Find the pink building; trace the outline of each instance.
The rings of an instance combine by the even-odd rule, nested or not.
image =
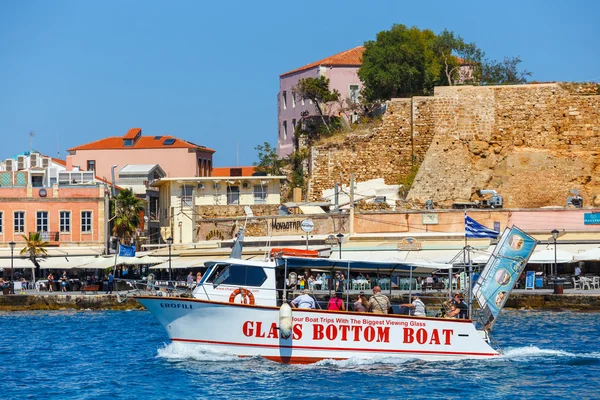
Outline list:
[[[168,177],[197,177],[210,176],[212,169],[212,157],[214,150],[171,136],[160,135],[152,136],[142,136],[142,128],[132,128],[123,137],[109,137],[68,149],[67,164],[67,169],[77,169],[85,171],[94,171],[96,176],[111,180],[112,166],[117,165],[117,171],[126,165],[147,164],[159,164]]]
[[[312,101],[300,98],[295,94],[294,89],[300,79],[311,77],[316,78],[324,76],[330,79],[330,90],[337,89],[343,99],[348,99],[352,101],[357,101],[362,85],[357,73],[361,63],[361,59],[364,47],[360,46],[312,63],[280,75],[280,91],[278,97],[278,138],[277,153],[280,158],[286,157],[295,150],[294,146],[294,133],[296,125],[305,117],[316,115],[318,114]]]

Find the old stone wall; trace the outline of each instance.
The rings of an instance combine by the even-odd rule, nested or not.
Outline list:
[[[600,161],[597,156],[600,148],[600,96],[581,94],[566,85],[556,84],[483,87],[448,87],[436,88],[433,110],[435,121],[435,137],[429,148],[409,194],[409,200],[422,203],[429,198],[442,206],[450,206],[454,202],[480,199],[475,192],[480,189],[494,189],[504,197],[505,207],[523,207],[564,206],[570,189],[579,189],[588,206],[600,192]]]
[[[350,173],[354,173],[357,182],[384,177],[386,184],[398,184],[400,177],[408,175],[415,164],[424,158],[433,134],[433,129],[430,105],[432,98],[421,97],[412,99],[395,99],[387,103],[387,109],[382,121],[382,125],[370,132],[349,134],[341,140],[313,147],[311,157],[311,175],[309,185],[309,200],[320,200],[324,189],[333,187],[337,183],[349,184]]]
[[[419,169],[408,197],[409,202],[418,206],[430,198],[441,207],[450,207],[454,202],[478,200],[477,189],[496,189],[504,198],[505,207],[523,207],[564,206],[570,189],[579,189],[584,199],[584,205],[600,205],[600,99],[595,85],[584,85],[554,83],[525,85],[480,87],[462,86],[436,88],[435,96],[393,100],[388,103],[381,127],[365,134],[350,134],[341,140],[314,147],[312,151],[309,199],[320,200],[323,189],[333,187],[336,182],[348,184],[352,172],[358,182],[381,177],[389,184],[396,184],[409,174],[415,164]]]

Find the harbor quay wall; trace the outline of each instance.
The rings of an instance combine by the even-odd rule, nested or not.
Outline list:
[[[144,310],[145,308],[133,298],[128,298],[121,304],[114,295],[0,295],[0,312],[7,311],[86,310]],[[527,293],[513,293],[509,296],[505,308],[520,309],[542,310],[600,311],[600,295],[591,295],[569,294],[560,295]],[[447,299],[447,293],[426,294],[434,297],[422,297],[428,309],[435,310],[441,307],[441,303]],[[407,294],[393,294],[390,299],[396,304],[408,302]],[[327,302],[328,296],[319,294],[315,296],[323,305]],[[350,301],[355,302],[358,295],[350,295]]]
[[[448,208],[455,202],[480,200],[476,190],[493,189],[504,197],[504,206],[512,208],[529,208],[564,205],[570,189],[578,189],[588,205],[600,206],[600,98],[597,85],[560,83],[474,87],[470,86],[436,87],[434,96],[389,100],[381,127],[362,134],[352,133],[338,140],[312,147],[308,199],[320,200],[323,189],[333,187],[337,181],[348,186],[351,172],[358,182],[381,177],[388,184],[409,183],[408,177],[418,169],[406,200],[416,208],[428,200],[434,201],[439,207]]]
[[[0,295],[0,311],[20,311],[43,310],[63,310],[67,309],[74,310],[118,310],[145,309],[142,305],[133,298],[127,298],[124,302],[120,303],[115,295],[102,295],[84,294],[82,295]]]

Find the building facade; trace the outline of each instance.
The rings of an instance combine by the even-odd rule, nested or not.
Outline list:
[[[279,206],[281,181],[287,178],[283,176],[271,176],[253,175],[254,167],[236,167],[232,168],[219,168],[212,171],[220,176],[204,177],[174,178],[163,178],[151,185],[159,189],[159,220],[162,238],[172,237],[176,244],[197,242],[205,239],[199,239],[198,235],[197,222],[206,212],[224,215],[231,213],[244,216],[245,205],[251,209],[269,206]]]
[[[305,118],[316,115],[315,105],[310,100],[301,98],[295,93],[295,87],[300,79],[324,76],[330,80],[329,90],[338,90],[342,99],[350,101],[357,101],[362,85],[357,73],[361,63],[361,59],[364,47],[360,46],[343,52],[312,63],[280,75],[280,91],[278,95],[278,140],[277,153],[280,158],[286,157],[295,150],[294,146],[294,134],[296,126]]]
[[[113,166],[121,168],[126,165],[141,164],[156,164],[158,160],[160,165],[168,177],[187,176],[210,176],[213,167],[212,158],[214,150],[168,135],[142,136],[142,128],[132,128],[123,137],[109,137],[68,149],[66,164],[68,169],[78,169],[86,171],[94,171],[96,175],[107,180],[111,179]]]

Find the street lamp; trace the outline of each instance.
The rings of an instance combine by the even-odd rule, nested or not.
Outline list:
[[[559,294],[562,293],[558,291],[557,266],[557,240],[559,233],[558,229],[553,229],[551,232],[553,238],[554,244],[554,294]]]
[[[173,239],[174,238],[170,237],[166,239],[168,246],[169,273],[169,281],[172,281],[172,277],[171,258],[171,247],[173,243]]]
[[[339,258],[341,261],[342,255],[342,244],[344,236],[343,234],[339,233],[336,236],[338,242],[339,250]]]
[[[14,294],[14,271],[13,256],[14,248],[16,244],[13,240],[9,244],[9,245],[11,252],[11,283],[12,281],[11,288],[11,293]]]

